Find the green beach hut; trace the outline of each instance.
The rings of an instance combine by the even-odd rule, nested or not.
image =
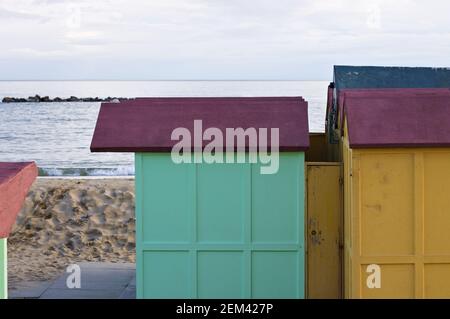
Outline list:
[[[304,240],[305,170],[304,153],[309,145],[307,104],[301,97],[267,97],[263,98],[140,98],[118,103],[102,103],[91,146],[93,152],[135,152],[137,298],[305,298],[305,247]]]
[[[0,299],[6,299],[8,296],[7,257],[7,239],[15,222],[17,214],[19,213],[29,189],[37,176],[37,168],[34,162],[15,163],[5,162],[0,162]]]

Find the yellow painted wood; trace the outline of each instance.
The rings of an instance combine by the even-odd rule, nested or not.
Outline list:
[[[350,149],[347,138],[346,127],[344,127],[343,149],[344,161],[344,248],[345,297],[350,298],[450,298],[450,148],[401,148],[379,149]],[[381,272],[381,288],[369,288],[366,281],[368,277],[367,267],[372,264],[379,265]]]
[[[308,163],[307,168],[307,297],[311,299],[338,298],[342,298],[342,269],[341,265],[342,221],[342,196],[340,181],[342,167],[340,163]]]
[[[344,276],[343,280],[344,288],[344,297],[348,299],[351,295],[352,288],[351,286],[352,282],[351,278],[352,270],[351,258],[352,246],[352,240],[351,219],[347,218],[351,215],[351,190],[350,186],[351,166],[351,161],[348,159],[351,158],[351,150],[347,146],[343,151],[343,177],[344,181],[343,185],[344,199],[344,255],[344,261],[343,265],[344,269]]]
[[[309,135],[310,141],[310,145],[309,149],[305,153],[305,160],[308,162],[325,162],[329,161],[328,153],[327,137],[325,133],[310,133]]]

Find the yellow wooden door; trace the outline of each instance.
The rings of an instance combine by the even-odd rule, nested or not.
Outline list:
[[[342,298],[342,293],[342,221],[341,163],[307,163],[307,230],[307,298],[313,299],[324,298]]]

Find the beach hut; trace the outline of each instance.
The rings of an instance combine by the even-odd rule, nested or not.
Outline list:
[[[7,299],[7,238],[15,221],[16,217],[20,210],[29,189],[37,175],[37,166],[33,163],[10,163],[0,162],[0,299]]]
[[[441,89],[409,90],[400,89],[380,90],[347,90],[342,101],[343,123],[342,136],[344,172],[344,231],[345,235],[344,260],[345,277],[344,282],[346,298],[450,298],[450,195],[448,185],[450,178],[450,90]]]
[[[92,152],[134,152],[136,175],[136,236],[137,298],[303,298],[305,287],[305,250],[304,237],[305,175],[304,152],[309,147],[307,103],[300,97],[269,97],[265,98],[142,98],[120,103],[102,103],[91,146]],[[271,150],[270,157],[266,150]]]
[[[419,88],[450,88],[450,68],[414,67],[389,67],[367,66],[345,66],[339,65],[334,67],[333,82],[329,88],[328,105],[326,118],[327,124],[326,126],[329,143],[334,144],[340,144],[342,127],[339,127],[340,121],[342,114],[338,114],[339,110],[339,101],[342,97],[340,92],[356,89],[377,89],[408,88],[412,89]],[[332,153],[340,156],[336,150]]]

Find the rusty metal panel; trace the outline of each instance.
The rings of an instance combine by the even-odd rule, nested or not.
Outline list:
[[[446,68],[416,67],[390,67],[368,66],[334,66],[334,82],[337,90],[348,89],[371,88],[446,88],[450,87],[450,69]]]
[[[340,163],[307,163],[307,297],[311,299],[336,298],[342,298],[342,269],[341,265],[342,221],[342,210],[341,173],[342,167]]]

